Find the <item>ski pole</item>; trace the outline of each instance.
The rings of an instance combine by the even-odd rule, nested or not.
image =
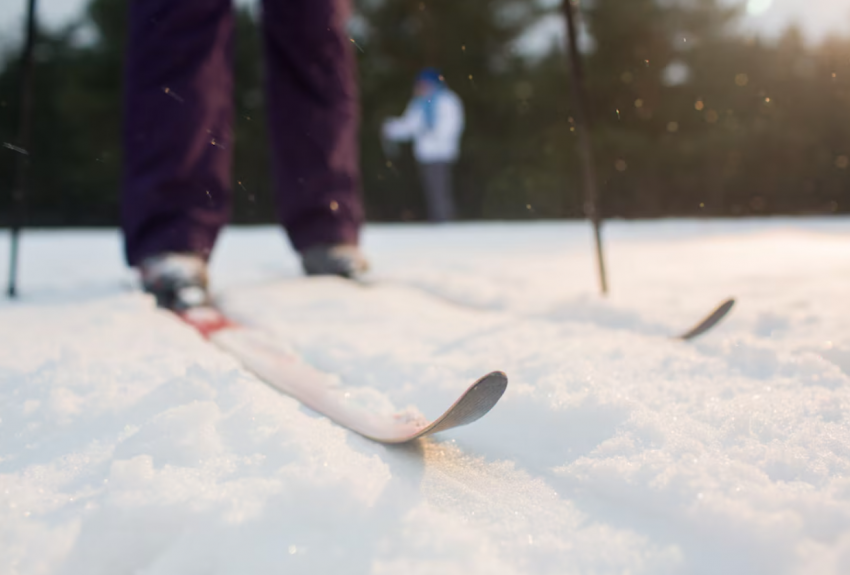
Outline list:
[[[20,94],[18,136],[17,148],[16,177],[12,195],[14,210],[11,232],[8,289],[8,298],[17,297],[17,284],[20,234],[25,218],[25,195],[27,187],[30,156],[32,113],[33,55],[36,26],[36,0],[29,0],[27,9],[25,38],[20,60],[20,81],[19,86]]]
[[[605,295],[608,291],[601,234],[601,220],[598,202],[598,195],[596,174],[590,133],[591,128],[587,110],[586,92],[581,57],[578,50],[574,12],[570,0],[563,0],[563,7],[566,22],[568,47],[574,104],[576,125],[579,141],[579,149],[582,163],[584,192],[584,213],[592,223],[594,232],[597,261],[601,293]]]

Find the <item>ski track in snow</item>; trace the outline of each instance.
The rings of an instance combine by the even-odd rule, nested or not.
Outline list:
[[[597,298],[589,228],[581,223],[489,224],[368,227],[364,243],[376,270],[373,285],[298,277],[298,265],[274,227],[227,230],[213,261],[212,280],[222,307],[296,349],[311,364],[335,374],[363,402],[385,412],[414,405],[429,418],[438,414],[473,380],[494,368],[506,371],[511,382],[501,403],[482,421],[409,446],[377,445],[330,423],[260,382],[132,288],[133,276],[122,267],[120,239],[115,231],[37,231],[23,236],[21,302],[0,302],[0,573],[11,575],[350,573],[398,574],[631,573],[664,574],[847,573],[850,568],[850,303],[850,219],[618,222],[606,226],[612,296]],[[728,295],[739,303],[720,326],[690,344],[668,339],[695,323]],[[0,236],[0,270],[7,267],[8,236]]]

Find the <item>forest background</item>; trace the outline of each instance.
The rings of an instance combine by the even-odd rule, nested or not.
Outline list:
[[[774,41],[764,42],[734,31],[742,10],[713,0],[597,0],[582,2],[583,45],[603,216],[625,218],[850,213],[850,38],[833,36],[810,43],[792,26]],[[352,48],[358,56],[362,107],[361,152],[364,200],[370,221],[412,221],[425,219],[425,208],[410,150],[387,158],[378,137],[383,119],[400,114],[409,100],[414,76],[423,66],[437,66],[464,102],[468,116],[462,158],[456,169],[456,194],[462,219],[582,218],[582,194],[568,69],[562,42],[548,42],[530,51],[521,46],[541,23],[560,18],[560,7],[523,0],[357,0],[351,27]],[[34,129],[27,211],[30,226],[114,226],[118,220],[121,167],[122,64],[126,29],[126,0],[92,0],[82,18],[59,29],[39,29],[35,71]],[[240,7],[237,13],[234,220],[240,223],[274,222],[263,92],[263,61],[256,10]],[[0,143],[9,144],[0,148],[0,226],[11,222],[18,115],[18,47],[7,45],[0,59]]]

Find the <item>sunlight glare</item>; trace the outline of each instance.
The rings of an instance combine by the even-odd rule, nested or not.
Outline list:
[[[752,15],[758,15],[763,13],[771,7],[773,0],[750,0],[747,4],[747,12]]]

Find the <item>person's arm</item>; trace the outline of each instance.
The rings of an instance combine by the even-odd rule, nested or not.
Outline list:
[[[383,128],[383,136],[387,139],[395,141],[399,141],[412,139],[415,135],[421,131],[423,120],[421,107],[412,101],[408,106],[403,116],[385,121]]]

